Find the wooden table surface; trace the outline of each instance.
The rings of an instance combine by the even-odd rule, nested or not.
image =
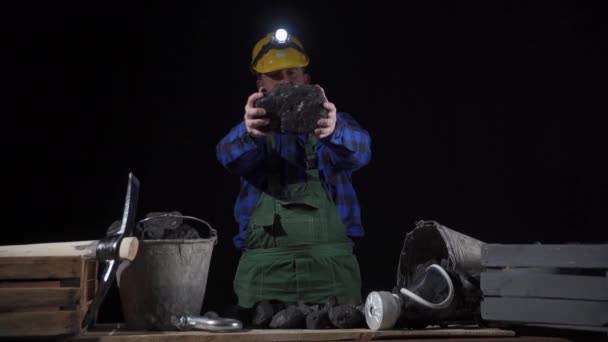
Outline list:
[[[145,341],[156,342],[191,342],[195,341],[218,342],[263,341],[353,341],[386,340],[396,341],[403,340],[412,341],[423,340],[427,342],[431,339],[442,340],[456,339],[460,342],[475,341],[498,341],[503,342],[510,341],[529,342],[537,340],[516,338],[514,332],[509,330],[481,328],[432,328],[420,330],[396,330],[374,331],[367,329],[335,329],[313,330],[300,329],[282,330],[269,329],[263,330],[244,330],[236,332],[176,331],[129,331],[123,328],[108,325],[98,327],[79,336],[66,339],[71,342],[82,341],[97,341],[112,342],[116,341],[133,342],[141,342]],[[568,340],[558,338],[541,340],[547,342],[564,342]]]

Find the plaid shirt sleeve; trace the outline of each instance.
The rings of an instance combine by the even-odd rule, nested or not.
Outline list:
[[[336,127],[333,133],[329,136],[320,140],[325,148],[321,151],[325,160],[326,158],[332,166],[340,169],[354,171],[369,163],[371,156],[371,140],[368,132],[362,128],[348,113],[338,112],[337,117]]]
[[[219,162],[230,172],[237,175],[244,175],[251,171],[264,158],[264,138],[253,138],[248,133],[244,122],[241,123],[231,129],[231,131],[216,145],[216,155]]]

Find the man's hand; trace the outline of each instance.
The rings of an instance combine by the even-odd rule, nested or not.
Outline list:
[[[245,112],[244,119],[247,131],[252,137],[262,137],[269,134],[263,129],[268,125],[270,121],[266,116],[266,111],[262,108],[255,108],[255,101],[256,101],[264,96],[263,89],[260,89],[259,91],[250,95],[247,101],[245,108]]]
[[[328,112],[328,117],[319,120],[317,124],[319,128],[315,129],[314,133],[319,139],[324,138],[330,135],[334,132],[336,125],[337,115],[337,111],[336,106],[332,103],[328,101],[324,91],[320,86],[318,86],[322,91],[325,102],[324,101],[323,106]]]

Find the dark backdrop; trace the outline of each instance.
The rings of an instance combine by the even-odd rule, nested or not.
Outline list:
[[[22,24],[25,55],[23,127],[17,133],[16,194],[16,226],[3,228],[2,244],[100,239],[111,222],[120,218],[128,172],[133,172],[142,181],[138,216],[153,211],[177,211],[209,221],[219,232],[219,243],[214,250],[204,310],[218,309],[234,301],[231,285],[239,255],[230,241],[238,229],[231,212],[239,181],[220,167],[215,156],[215,144],[242,118],[246,97],[256,89],[248,68],[252,45],[265,33],[281,25],[300,37],[311,56],[312,81],[323,86],[329,98],[342,111],[350,112],[372,135],[373,161],[354,175],[367,235],[359,250],[364,292],[391,289],[404,236],[418,219],[432,219],[482,241],[500,243],[529,243],[606,242],[607,175],[606,134],[602,118],[606,115],[606,22],[604,13],[590,3],[556,2],[523,2],[392,4],[381,2],[266,2],[202,1],[193,3],[72,3],[31,5]],[[113,290],[99,313],[102,321],[122,320],[118,291]]]

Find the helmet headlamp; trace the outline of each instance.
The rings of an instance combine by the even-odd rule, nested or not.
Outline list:
[[[292,48],[301,53],[306,55],[305,51],[297,44],[291,39],[291,37],[285,29],[279,28],[281,29],[276,30],[269,42],[264,45],[253,59],[250,66],[253,71],[254,68],[259,60],[271,50],[273,49],[278,50],[284,50],[290,48]]]

